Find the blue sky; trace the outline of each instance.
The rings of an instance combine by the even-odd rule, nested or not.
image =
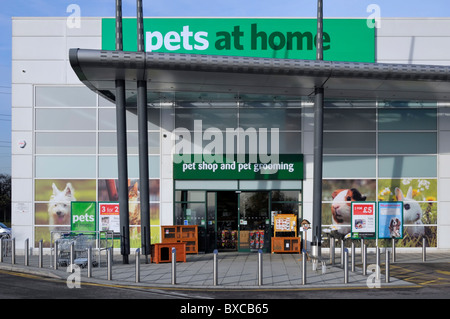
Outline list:
[[[11,144],[11,17],[41,16],[45,17],[58,16],[68,16],[67,7],[72,4],[78,5],[81,10],[81,16],[115,16],[115,0],[1,0],[2,8],[0,12],[0,173],[10,174],[11,168],[10,150]],[[232,0],[222,1],[200,0],[144,0],[144,16],[191,17],[315,17],[317,0]],[[444,0],[331,0],[324,0],[324,17],[367,17],[371,14],[366,10],[371,3],[379,6],[381,17],[450,17],[450,0]],[[136,0],[123,0],[123,16],[136,16]]]

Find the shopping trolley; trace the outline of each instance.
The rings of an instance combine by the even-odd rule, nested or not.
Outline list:
[[[69,266],[71,262],[70,257],[72,243],[76,243],[73,235],[69,233],[67,234],[63,234],[60,239],[57,240],[58,244],[58,265],[64,267],[65,267]]]
[[[74,249],[75,254],[74,259],[74,263],[82,268],[87,267],[88,263],[88,247],[95,247],[95,243],[96,239],[94,234],[80,234],[75,238]],[[92,261],[92,266],[96,267],[98,265],[96,260]]]
[[[67,233],[62,235],[60,239],[58,239],[58,262],[59,266],[68,267],[71,263],[71,246],[74,245],[73,252],[74,254],[73,259],[73,263],[77,265],[82,268],[87,267],[88,261],[88,247],[95,247],[95,235],[91,234],[83,234]],[[92,265],[95,267],[98,265],[97,261],[92,261]]]

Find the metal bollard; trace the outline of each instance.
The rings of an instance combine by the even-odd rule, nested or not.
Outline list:
[[[38,266],[39,268],[43,268],[43,242],[42,238],[39,242],[38,246],[39,252]]]
[[[4,252],[3,245],[4,247],[4,239],[2,238],[0,238],[0,262],[3,262]]]
[[[344,283],[347,284],[348,282],[348,251],[346,248],[344,251]]]
[[[15,242],[15,238],[12,238],[11,241],[11,263],[14,264],[15,264],[16,255]]]
[[[353,241],[352,240],[351,247],[351,271],[354,272],[355,272],[355,265],[356,261],[355,250],[355,245]]]
[[[306,268],[307,262],[307,256],[305,250],[303,250],[302,255],[302,285],[306,285],[307,279],[306,280],[307,272],[307,266]]]
[[[92,277],[92,248],[90,245],[87,249],[87,277],[90,278]]]
[[[4,239],[2,238],[0,238],[0,262],[3,262],[4,252]]]
[[[54,244],[54,254],[55,252],[54,259],[54,269],[58,269],[58,254],[59,244],[57,239]]]
[[[361,249],[360,247],[361,253],[361,263],[363,263],[364,253],[364,249],[363,251],[364,245],[364,240],[365,239],[361,238],[360,243],[361,247],[360,245]]]
[[[331,266],[334,266],[335,262],[335,242],[334,237],[330,237],[330,262]]]
[[[27,239],[29,238],[25,239],[24,246],[24,264],[25,266],[29,266],[29,239]]]
[[[140,282],[140,248],[137,248],[135,254],[135,282],[138,283]]]
[[[362,273],[364,276],[367,275],[367,245],[365,244],[364,243],[362,252],[363,264],[363,268]]]
[[[218,250],[216,249],[214,250],[213,261],[213,285],[216,286],[218,285],[218,259],[217,261],[218,255]]]
[[[75,256],[75,249],[74,247],[75,243],[73,242],[71,242],[70,247],[70,272],[74,272],[74,266],[73,268]]]
[[[426,239],[427,238],[423,237],[422,242],[422,261],[425,262],[426,262]]]
[[[107,280],[112,280],[112,248],[108,248],[107,251]]]
[[[95,248],[97,249],[98,253],[98,268],[101,268],[101,242],[99,236],[96,240]]]
[[[396,260],[396,253],[395,238],[392,238],[392,262],[394,262],[395,264]]]
[[[174,247],[172,247],[172,285],[176,285],[176,248]]]
[[[344,239],[341,239],[340,256],[340,264],[341,268],[343,268],[344,262],[344,256],[345,244]]]
[[[376,279],[379,280],[380,278],[380,249],[377,245],[376,250]]]
[[[258,285],[261,286],[263,285],[263,258],[262,251],[261,248],[258,252]]]
[[[386,250],[386,254],[385,269],[385,282],[388,283],[390,282],[390,251]]]

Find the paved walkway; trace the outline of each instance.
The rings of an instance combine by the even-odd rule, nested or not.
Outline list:
[[[355,286],[365,287],[378,283],[375,279],[375,274],[372,270],[376,262],[375,251],[368,251],[368,269],[366,277],[362,273],[362,260],[358,248],[355,255],[355,272],[351,271],[351,257],[349,257],[348,278],[348,283],[344,283],[344,270],[341,266],[339,249],[337,249],[335,263],[331,266],[328,254],[322,253],[325,267],[320,262],[316,268],[311,261],[307,261],[306,284],[302,284],[302,256],[297,254],[263,254],[263,283],[259,286],[258,275],[258,253],[240,253],[230,252],[218,254],[218,285],[213,285],[213,254],[187,255],[187,262],[177,262],[176,267],[176,288],[202,289],[206,288],[225,289],[287,289],[320,288]],[[112,267],[111,280],[108,280],[108,273],[105,261],[106,257],[103,253],[100,267],[92,267],[92,277],[87,278],[87,269],[80,269],[81,282],[88,282],[108,284],[153,287],[175,287],[172,283],[172,263],[145,263],[145,258],[141,255],[140,270],[140,281],[136,283],[135,255],[130,255],[129,264],[122,264],[122,255],[115,255]],[[59,267],[53,270],[51,256],[45,254],[43,268],[38,268],[38,256],[29,256],[29,266],[24,266],[24,256],[16,256],[15,265],[11,261],[11,257],[5,257],[3,263],[0,263],[0,269],[31,273],[65,280],[72,274],[67,271],[67,267]],[[381,287],[410,286],[414,284],[390,276],[390,280],[386,284],[385,269],[385,255],[383,250],[380,255],[381,265],[381,273],[379,283]],[[396,263],[422,263],[422,251],[415,250],[414,252],[396,252]],[[450,251],[427,251],[426,262],[450,262]]]

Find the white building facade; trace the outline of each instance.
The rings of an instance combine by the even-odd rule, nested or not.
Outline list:
[[[178,224],[199,225],[199,250],[209,252],[216,248],[244,251],[252,250],[249,236],[257,230],[263,232],[265,237],[259,247],[270,250],[274,214],[279,212],[296,214],[299,221],[312,219],[313,153],[313,103],[309,96],[299,95],[212,92],[193,87],[188,91],[149,91],[148,121],[151,236],[153,243],[161,241],[161,226]],[[105,30],[103,18],[82,18],[79,27],[69,27],[65,18],[13,18],[12,23],[12,230],[19,247],[27,237],[36,246],[41,238],[49,248],[51,230],[71,228],[70,201],[115,202],[113,184],[117,177],[115,106],[112,102],[88,89],[79,79],[69,62],[69,48],[105,49]],[[396,97],[394,92],[391,99],[369,99],[327,98],[324,110],[324,141],[322,223],[325,238],[331,231],[343,234],[352,221],[339,222],[333,211],[336,205],[334,191],[343,189],[358,190],[368,202],[398,201],[403,193],[403,210],[416,209],[417,218],[403,214],[404,234],[398,244],[402,247],[421,247],[421,238],[426,237],[430,247],[450,249],[450,101],[431,100],[427,91],[422,100],[415,93],[414,98]],[[225,139],[228,128],[255,131],[257,142],[267,137],[268,148],[295,157],[294,161],[303,165],[301,177],[270,180],[255,180],[244,178],[183,177],[174,173],[174,153],[178,152],[183,139],[178,129],[191,133],[189,144],[194,154],[222,146],[225,153],[226,139],[220,144],[211,143],[221,134]],[[450,66],[450,18],[421,19],[385,18],[374,32],[373,62]],[[137,113],[133,100],[136,92],[130,89],[127,116],[128,166],[131,248],[140,246],[139,192],[132,187],[139,184]],[[185,42],[180,35],[171,34],[165,38],[166,47],[203,46],[207,37],[192,30],[191,42]],[[246,44],[236,35],[244,29],[229,29],[236,32],[216,45],[240,47]],[[280,58],[281,34],[267,38],[268,50],[273,49],[274,57]],[[251,154],[252,141],[248,137],[232,147],[236,152],[241,145],[245,154]],[[159,37],[154,32],[152,40],[156,51]],[[97,211],[97,230],[101,222]],[[225,25],[228,19],[220,19]]]

